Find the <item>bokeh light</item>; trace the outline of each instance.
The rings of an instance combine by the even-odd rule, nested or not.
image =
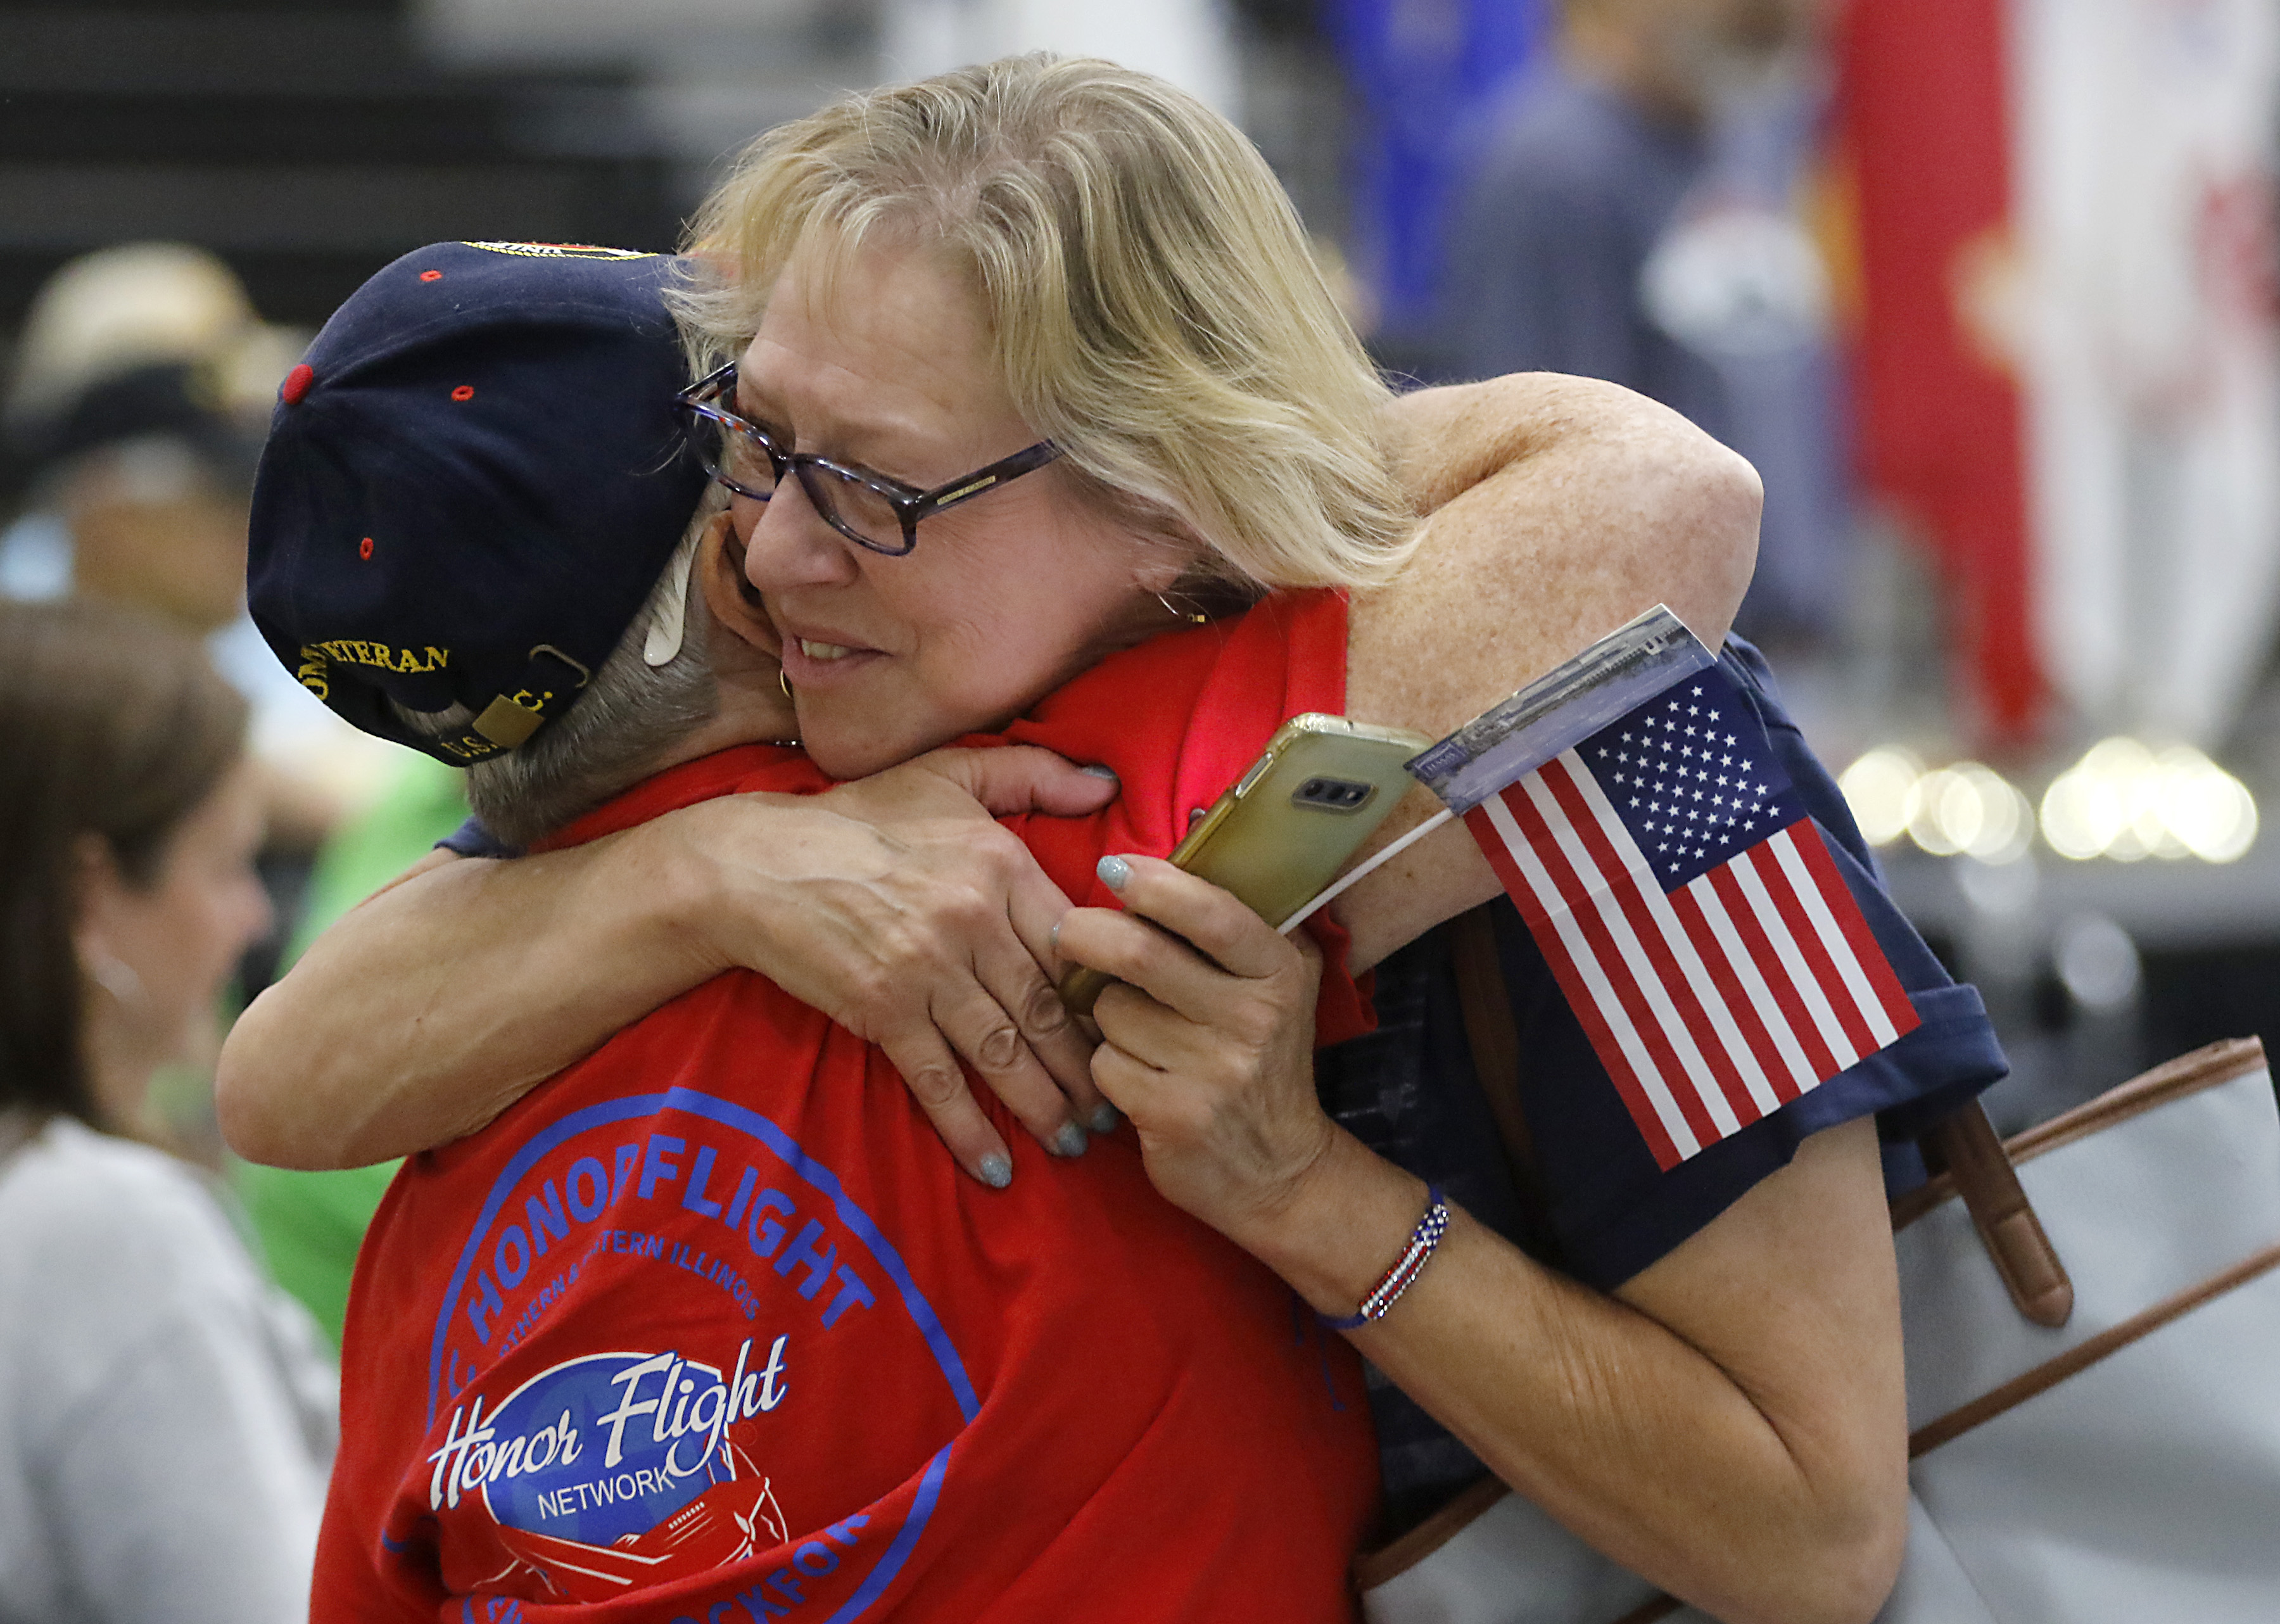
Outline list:
[[[2040,825],[2044,839],[2059,854],[2079,861],[2101,857],[2130,863],[2149,857],[2172,860],[2190,857],[2214,863],[2230,863],[2247,852],[2258,832],[2258,810],[2247,788],[2196,749],[2176,745],[2157,752],[2136,739],[2115,737],[2100,741],[2051,784],[2041,803]]]
[[[1916,804],[1906,830],[1918,847],[1935,855],[1964,854],[1986,862],[2011,862],[2026,851],[2033,825],[2032,811],[2022,794],[1991,768],[1976,762],[1966,761],[1924,774],[1916,786]]]
[[[1845,769],[1837,782],[1865,838],[1875,846],[1887,846],[1905,834],[1916,809],[1918,783],[1923,774],[1923,763],[1912,753],[1898,746],[1883,746],[1868,750]]]
[[[2037,830],[2053,850],[2069,858],[2135,862],[2147,858],[2229,863],[2243,856],[2253,843],[2259,827],[2259,810],[2247,787],[2199,750],[2184,745],[2156,750],[2131,737],[2101,740],[2050,784],[2037,808],[2019,789],[1984,764],[1968,760],[1931,770],[1906,747],[1886,744],[1867,750],[1846,768],[1837,781],[1864,835],[1875,846],[1888,846],[1906,836],[1925,852],[1938,856],[1967,855],[1986,862],[2008,863],[2025,853]]]
[[[2008,862],[2025,853],[2033,831],[2033,812],[2025,797],[1989,766],[1970,760],[1929,771],[1914,753],[1898,745],[1883,745],[1865,752],[1841,774],[1838,783],[1866,838],[1877,846],[1889,845],[1905,835],[1924,851],[1939,856],[1968,855],[1986,862]]]

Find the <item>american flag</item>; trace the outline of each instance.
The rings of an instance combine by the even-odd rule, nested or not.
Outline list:
[[[1466,811],[1464,818],[1519,907],[1660,1165],[1668,1170],[1895,1041],[1919,1021],[1751,708],[1714,666],[1696,670]]]

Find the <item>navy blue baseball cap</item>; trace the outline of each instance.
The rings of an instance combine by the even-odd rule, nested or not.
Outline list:
[[[514,748],[568,708],[649,596],[688,527],[707,478],[678,426],[674,398],[688,380],[686,358],[663,298],[680,266],[674,258],[603,247],[458,242],[417,250],[379,272],[337,311],[281,387],[254,487],[249,564],[249,607],[272,650],[311,691],[360,729],[461,765]],[[388,700],[417,712],[466,706],[473,721],[435,737],[406,724]]]

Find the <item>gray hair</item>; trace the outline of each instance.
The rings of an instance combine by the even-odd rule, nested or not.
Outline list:
[[[511,844],[526,845],[590,812],[651,774],[667,752],[717,715],[720,697],[710,659],[708,620],[694,572],[682,568],[683,557],[693,553],[710,520],[726,506],[726,492],[712,483],[700,503],[681,544],[631,623],[567,712],[544,725],[523,745],[466,767],[466,788],[469,804],[492,835]],[[645,652],[651,628],[678,609],[683,629],[678,653],[660,665],[650,665]],[[397,712],[409,724],[423,731],[454,732],[466,726],[472,714],[457,705],[443,712]]]

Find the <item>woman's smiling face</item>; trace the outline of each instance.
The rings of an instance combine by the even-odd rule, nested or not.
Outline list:
[[[1161,627],[1167,618],[1151,593],[1178,574],[1182,558],[1164,543],[1135,536],[1084,494],[1075,471],[1059,461],[922,521],[913,553],[894,558],[862,549],[828,526],[794,479],[765,503],[737,496],[731,507],[746,571],[783,638],[783,659],[808,753],[835,778],[864,776],[967,732],[1001,726],[1104,654]],[[819,255],[805,245],[777,278],[759,330],[739,364],[736,411],[768,431],[783,449],[810,451],[928,490],[1020,450],[1039,438],[1014,408],[996,364],[979,300],[936,254],[922,248],[869,247],[851,257],[828,293],[816,281]]]

